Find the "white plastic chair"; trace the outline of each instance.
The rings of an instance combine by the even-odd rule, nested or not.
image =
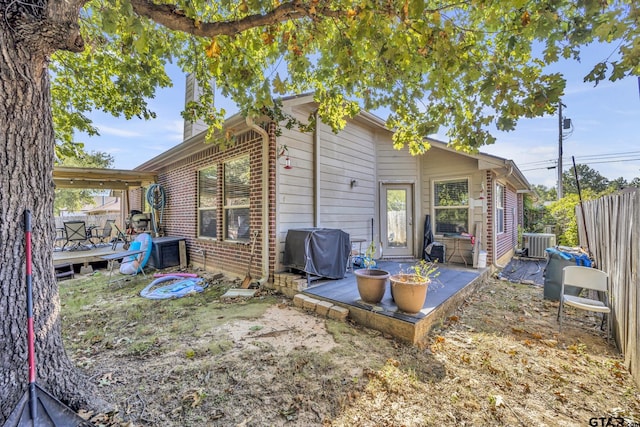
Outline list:
[[[558,314],[559,330],[562,331],[563,306],[567,305],[578,309],[601,313],[607,317],[607,341],[609,341],[610,331],[610,315],[611,311],[609,301],[608,274],[600,270],[593,268],[581,266],[568,266],[563,268],[562,281]],[[604,302],[598,299],[585,298],[580,296],[564,295],[565,286],[572,286],[604,293]],[[604,317],[600,326],[604,327]]]

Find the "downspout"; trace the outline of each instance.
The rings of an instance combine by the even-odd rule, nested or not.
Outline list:
[[[262,224],[262,277],[257,281],[261,287],[268,281],[269,277],[269,191],[268,187],[269,181],[269,136],[268,132],[258,125],[256,125],[251,117],[246,117],[246,122],[248,126],[262,136]]]
[[[320,118],[317,109],[314,113],[315,117],[315,128],[313,136],[313,146],[314,152],[313,154],[314,158],[313,163],[314,179],[313,183],[314,189],[314,227],[320,227],[320,207],[321,202],[320,191],[321,191],[320,184],[320,133],[319,129],[320,123]]]

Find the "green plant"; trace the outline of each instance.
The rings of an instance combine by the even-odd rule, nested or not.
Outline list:
[[[406,271],[401,270],[399,274],[401,281],[405,281],[405,282],[410,280],[418,282],[429,282],[440,274],[438,270],[437,262],[428,262],[423,259],[417,263],[408,268],[408,270]]]
[[[363,259],[364,266],[368,269],[375,266],[376,262],[374,258],[376,253],[376,246],[374,242],[375,241],[371,241],[365,252],[365,255]]]

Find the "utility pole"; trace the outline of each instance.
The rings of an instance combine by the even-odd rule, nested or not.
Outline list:
[[[558,200],[562,199],[563,195],[563,185],[562,181],[563,169],[562,159],[563,155],[563,139],[569,137],[573,132],[573,127],[572,122],[570,118],[564,118],[562,114],[562,108],[567,106],[564,106],[560,100],[558,107],[558,158],[557,167],[558,179],[557,198]],[[562,130],[568,130],[566,134]]]
[[[559,133],[558,146],[558,154],[557,173],[558,177],[557,192],[557,198],[558,200],[562,199],[563,195],[563,187],[562,183],[563,167],[562,163],[563,149],[562,145],[563,143],[563,127],[562,108],[563,104],[560,100],[558,110],[558,129]]]

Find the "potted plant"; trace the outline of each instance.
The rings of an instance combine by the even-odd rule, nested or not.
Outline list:
[[[404,312],[413,314],[418,312],[423,308],[426,298],[428,287],[432,279],[439,275],[438,268],[435,262],[429,262],[422,260],[405,272],[401,270],[398,274],[390,275],[392,297],[398,309]]]
[[[356,279],[358,291],[363,302],[374,304],[378,304],[382,299],[386,289],[386,285],[390,275],[387,271],[376,268],[377,264],[374,258],[376,251],[375,243],[372,241],[366,250],[363,262],[365,268],[356,270],[354,272]]]

